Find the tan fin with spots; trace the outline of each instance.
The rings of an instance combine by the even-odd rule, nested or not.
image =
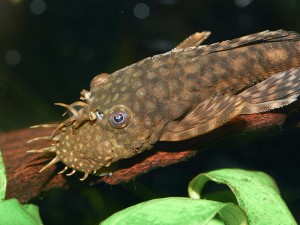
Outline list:
[[[217,97],[213,97],[200,103],[198,106],[189,113],[180,121],[176,123],[172,122],[166,126],[162,133],[160,141],[178,141],[192,138],[209,132],[216,128],[221,126],[235,117],[240,114],[246,103],[241,97],[235,96],[219,96]]]
[[[200,45],[202,43],[210,36],[211,32],[207,31],[202,31],[204,32],[198,32],[192,35],[191,35],[183,41],[172,50],[176,50],[183,49],[190,47],[196,47]]]
[[[250,114],[263,112],[282,107],[296,101],[300,93],[300,66],[299,68],[295,68],[285,71],[278,73],[259,83],[247,89],[238,95],[239,96],[245,98],[248,104],[242,111],[241,114]]]

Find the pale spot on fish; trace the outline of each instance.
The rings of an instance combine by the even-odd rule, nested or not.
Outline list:
[[[98,97],[98,99],[101,103],[105,98],[106,100],[106,95],[100,95],[102,96]]]
[[[137,80],[132,84],[132,88],[136,89],[142,86],[142,81],[141,80]]]
[[[156,60],[154,64],[153,63],[153,68],[157,68],[162,66],[163,64],[164,66],[164,62],[161,60]]]
[[[170,92],[172,92],[177,91],[175,92],[180,93],[181,88],[182,90],[182,85],[181,81],[175,79],[171,79],[168,83],[169,88]]]
[[[150,118],[151,117],[146,117],[144,120],[145,126],[148,127],[152,127],[152,122]]]
[[[120,88],[120,92],[121,91],[123,92],[127,90],[127,86],[123,86]]]
[[[139,102],[137,101],[136,100],[133,104],[133,107],[135,111],[141,111],[141,107]]]
[[[195,65],[191,64],[188,65],[188,66],[184,68],[186,73],[188,74],[191,73],[189,74],[194,74],[198,72],[199,71],[199,67]]]
[[[153,87],[153,94],[158,97],[161,98],[167,98],[169,94],[168,91],[168,87],[166,83],[162,82],[158,83]]]
[[[144,98],[146,94],[146,89],[145,88],[141,88],[136,91],[136,96],[139,98]]]
[[[154,120],[156,123],[160,121],[161,121],[162,117],[161,114],[155,114],[154,116]]]
[[[96,135],[95,139],[96,141],[100,141],[101,140],[101,136],[100,135]]]
[[[153,79],[157,78],[157,74],[153,72],[148,72],[146,76],[147,78],[151,80],[152,79]]]
[[[118,89],[118,87],[114,87],[109,90],[112,92],[116,92]]]
[[[100,88],[106,90],[110,89],[110,88],[112,85],[112,83],[108,83],[104,85]]]
[[[189,102],[192,101],[193,97],[190,93],[183,93],[180,95],[179,96],[181,100]]]
[[[124,80],[120,77],[118,77],[115,82],[118,84],[122,82]]]
[[[139,77],[143,75],[143,71],[141,70],[136,70],[138,71],[134,72],[132,76],[135,77]]]
[[[105,141],[103,142],[104,146],[109,147],[110,145],[109,141]]]
[[[115,101],[119,98],[119,93],[115,94],[115,95],[112,100]]]
[[[122,100],[125,101],[126,101],[130,100],[130,96],[132,96],[128,93],[124,93],[122,96]]]
[[[154,111],[156,107],[155,103],[151,101],[147,101],[145,104],[147,111],[150,112]]]
[[[158,70],[160,74],[160,75],[165,76],[167,76],[169,74],[169,70],[164,67],[160,67]]]
[[[102,104],[107,105],[111,102],[111,99],[109,98],[107,99],[106,100],[106,101]]]

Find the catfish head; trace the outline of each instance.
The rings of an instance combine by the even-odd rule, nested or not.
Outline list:
[[[45,139],[49,139],[57,142],[52,146],[47,148],[36,150],[30,150],[27,152],[38,153],[44,153],[51,152],[56,154],[55,158],[43,168],[40,172],[60,161],[67,166],[59,173],[63,173],[70,168],[72,171],[66,175],[72,175],[77,171],[84,172],[83,181],[90,174],[106,175],[110,173],[109,168],[111,164],[125,158],[129,158],[138,154],[147,149],[151,149],[154,143],[158,141],[161,131],[166,123],[164,117],[159,110],[163,103],[156,98],[152,98],[149,93],[149,86],[144,83],[143,74],[140,70],[136,71],[132,68],[128,68],[109,75],[104,73],[97,76],[91,81],[91,87],[90,91],[84,90],[81,93],[81,100],[68,105],[63,103],[55,103],[58,105],[65,107],[68,112],[69,118],[57,126],[51,136],[35,138],[28,142]],[[54,127],[53,125],[44,124],[33,127]]]

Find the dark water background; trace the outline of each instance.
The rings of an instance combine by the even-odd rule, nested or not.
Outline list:
[[[77,100],[82,89],[89,89],[89,83],[94,76],[103,72],[112,72],[146,57],[168,51],[187,36],[197,31],[210,30],[213,35],[204,43],[211,43],[265,30],[285,29],[300,32],[300,0],[181,0],[132,1],[70,0],[0,0],[0,132],[3,132],[59,119],[63,109],[52,105],[56,102],[70,103]],[[265,171],[274,177],[278,183],[283,197],[292,211],[298,222],[300,222],[300,159],[299,146],[300,129],[293,125],[300,118],[296,116],[289,119],[287,124],[282,127],[260,131],[255,135],[249,134],[237,139],[224,141],[216,147],[212,147],[207,151],[184,163],[156,170],[137,178],[133,181],[123,185],[112,186],[101,184],[96,186],[64,191],[52,190],[33,202],[40,206],[42,218],[45,224],[96,224],[114,212],[136,203],[153,198],[172,196],[186,196],[187,183],[192,177],[201,172],[224,167],[235,167]]]

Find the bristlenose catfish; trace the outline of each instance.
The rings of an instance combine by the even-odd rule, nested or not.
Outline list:
[[[51,136],[41,137],[36,138],[30,141],[45,140],[54,140],[56,144],[47,148],[36,150],[31,150],[27,152],[42,153],[53,152],[56,156],[41,171],[60,161],[66,165],[60,173],[65,172],[68,168],[73,170],[66,175],[71,175],[78,171],[85,173],[81,180],[87,179],[88,174],[103,174],[103,168],[107,168],[113,163],[125,158],[129,158],[152,148],[157,141],[181,141],[205,134],[221,126],[241,114],[250,114],[264,112],[285,106],[297,100],[300,92],[300,34],[279,29],[278,31],[266,31],[223,42],[207,45],[200,45],[211,33],[203,32],[192,35],[172,50],[166,53],[147,58],[115,72],[109,75],[104,73],[97,76],[91,81],[90,91],[82,90],[81,95],[81,100],[68,105],[61,103],[56,104],[67,108],[71,116],[59,125],[44,124],[32,127],[57,127]]]

